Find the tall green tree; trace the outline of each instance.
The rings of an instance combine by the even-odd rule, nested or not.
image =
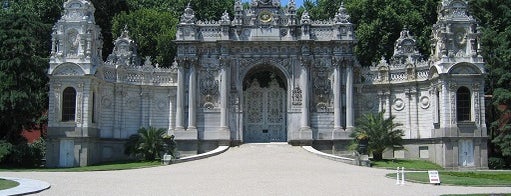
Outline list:
[[[131,36],[139,46],[138,52],[141,57],[149,56],[153,56],[160,65],[168,67],[172,64],[175,54],[176,49],[173,43],[176,35],[178,21],[178,17],[167,11],[159,11],[155,9],[141,9],[130,12],[123,12],[115,16],[113,20],[112,30],[114,37],[118,37],[125,26],[127,26]]]
[[[103,39],[104,40],[103,45],[103,52],[102,50],[103,60],[106,60],[107,56],[112,53],[113,47],[113,41],[116,37],[112,33],[112,24],[114,16],[115,16],[123,11],[128,11],[128,6],[126,0],[107,0],[109,1],[101,0],[91,0],[96,10],[95,15],[96,24],[100,26]]]
[[[486,115],[490,117],[489,121],[492,122],[491,133],[491,140],[497,148],[498,153],[504,156],[511,157],[511,125],[510,116],[511,110],[509,109],[511,105],[511,73],[508,71],[511,70],[511,1],[505,0],[470,0],[471,13],[477,18],[481,25],[482,41],[482,54],[487,64],[486,93],[493,95],[492,102],[492,106],[505,105],[509,106],[498,111],[494,109],[486,112],[495,112],[497,115]]]
[[[439,0],[423,0],[419,1],[413,0],[318,0],[316,1],[308,0],[304,2],[304,9],[308,11],[313,20],[326,20],[334,17],[343,1],[346,8],[351,17],[351,22],[355,24],[355,31],[358,41],[356,52],[358,59],[363,66],[367,66],[380,60],[382,56],[389,59],[393,54],[394,41],[398,39],[400,31],[405,27],[409,29],[416,37],[419,51],[425,56],[430,55],[430,45],[431,27],[436,21],[436,11]]]
[[[37,13],[25,12],[17,12],[12,10],[0,11],[0,82],[0,123],[0,137],[4,138],[11,142],[16,143],[20,142],[20,134],[22,127],[36,121],[47,108],[47,79],[45,72],[48,66],[49,45],[51,26],[42,22]]]
[[[377,113],[369,113],[362,115],[362,117],[357,120],[357,126],[350,136],[354,138],[356,142],[368,140],[367,149],[368,147],[368,152],[372,153],[374,160],[382,160],[383,153],[387,148],[402,147],[402,136],[404,136],[403,130],[397,128],[403,124],[398,123],[394,123],[395,115],[385,119],[384,111]]]

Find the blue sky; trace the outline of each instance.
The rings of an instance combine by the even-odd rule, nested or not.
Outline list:
[[[297,7],[301,7],[299,6],[303,5],[303,1],[305,0],[295,0]],[[288,4],[289,0],[281,0],[281,5],[284,6]],[[243,2],[249,2],[252,0],[243,0]]]

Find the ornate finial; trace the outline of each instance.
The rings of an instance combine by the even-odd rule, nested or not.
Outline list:
[[[146,56],[146,59],[144,63],[144,66],[152,66],[151,57],[150,56]]]
[[[225,10],[221,18],[221,23],[224,24],[229,23],[230,21],[230,17],[228,12],[226,11],[228,10]]]
[[[190,1],[184,11],[183,16],[182,14],[180,23],[183,24],[190,24],[195,23],[196,18],[195,17],[195,13],[193,9],[191,8]]]
[[[291,8],[295,9],[296,8],[296,4],[295,0],[290,0],[288,4],[288,7]]]
[[[342,2],[337,13],[335,17],[335,22],[338,23],[349,23],[350,16],[347,11],[345,7],[344,8],[344,3]]]
[[[239,11],[243,10],[243,8],[241,0],[236,0],[235,2],[234,9],[235,11]]]
[[[4,10],[5,10],[9,9],[10,5],[9,7],[9,1],[8,0],[4,0],[2,6]]]
[[[129,32],[127,24],[124,26],[123,32],[122,32],[120,37],[123,38],[129,38]]]
[[[301,23],[304,24],[310,24],[310,18],[309,14],[307,10],[305,10],[302,15],[301,19]]]

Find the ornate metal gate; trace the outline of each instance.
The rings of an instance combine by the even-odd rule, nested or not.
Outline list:
[[[269,87],[262,88],[256,78],[254,80],[244,93],[245,124],[244,129],[244,142],[285,142],[287,137],[286,133],[285,104],[286,99],[285,97],[286,93],[285,89],[281,88],[274,77],[269,83]]]

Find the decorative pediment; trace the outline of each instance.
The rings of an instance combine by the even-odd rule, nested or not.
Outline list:
[[[82,76],[86,74],[84,72],[78,65],[70,63],[65,63],[67,64],[62,64],[57,67],[53,72],[52,75],[55,76]]]
[[[474,66],[476,65],[466,63],[462,63],[460,64],[454,65],[449,72],[451,74],[461,75],[474,74],[481,74],[481,72]]]
[[[94,13],[95,9],[89,1],[85,0],[72,0],[64,3],[64,12],[63,19],[68,20],[75,21],[79,21],[83,20],[87,21],[91,20],[94,21]]]
[[[434,66],[432,66],[429,71],[429,78],[432,79],[430,78],[435,78],[439,76],[439,74],[437,68]]]

